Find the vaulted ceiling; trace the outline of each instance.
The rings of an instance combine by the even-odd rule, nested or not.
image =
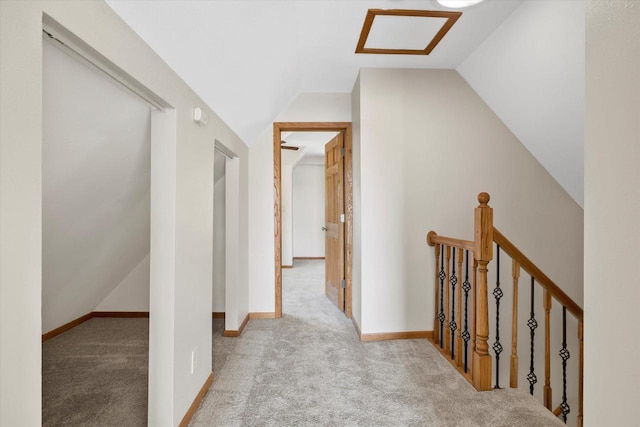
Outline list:
[[[396,0],[374,1],[350,0],[232,0],[182,1],[107,1],[110,5],[222,118],[249,146],[299,92],[351,92],[360,67],[432,68],[455,68],[479,46],[522,1],[516,0],[489,1],[482,6],[464,10],[463,15],[431,54],[427,56],[354,54],[368,8],[444,10],[433,0]]]
[[[107,0],[108,4],[160,55],[250,147],[274,119],[300,92],[351,92],[360,67],[457,69],[501,119],[578,203],[582,205],[582,125],[584,105],[584,25],[584,6],[582,0],[486,0],[481,4],[462,10],[463,14],[429,55],[376,55],[355,53],[368,9],[446,10],[434,0],[259,0],[149,1]],[[398,27],[403,33],[372,27],[372,34],[381,44],[410,44],[421,37],[420,31],[429,31],[408,21]]]

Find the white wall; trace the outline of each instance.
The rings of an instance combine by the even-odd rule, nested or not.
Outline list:
[[[147,301],[141,305],[143,311],[148,311],[149,272],[128,277],[146,257],[148,266],[149,243],[150,147],[150,107],[136,96],[88,63],[82,62],[48,41],[43,47],[43,154],[42,245],[42,333],[47,332],[90,312],[123,281],[130,280],[117,292],[123,294],[128,288],[133,291],[132,299],[147,294]],[[115,311],[123,311],[112,298],[108,305]],[[131,308],[136,305],[130,300],[125,304]],[[137,284],[131,283],[133,277],[141,281]]]
[[[281,163],[281,204],[282,226],[282,244],[281,251],[282,255],[281,264],[284,266],[293,266],[293,192],[292,194],[293,187],[292,179],[293,171],[293,165]]]
[[[584,0],[537,0],[524,2],[458,67],[458,71],[506,125],[574,199],[582,206],[584,198],[583,171],[584,125],[584,59],[585,43]]]
[[[293,239],[294,235],[293,224],[293,171],[296,164],[301,160],[304,155],[304,149],[299,150],[281,150],[281,198],[282,244],[281,251],[282,255],[281,264],[284,266],[293,266]]]
[[[226,205],[225,186],[226,188],[225,169],[226,157],[217,150],[214,156],[214,187],[213,238],[213,275],[212,312],[225,312],[225,288],[226,284],[225,280],[226,248],[226,224],[225,219]]]
[[[432,229],[442,235],[466,239],[473,238],[473,210],[477,205],[476,195],[484,190],[491,194],[495,225],[577,301],[582,304],[582,210],[494,114],[457,72],[449,70],[362,69],[360,75],[359,163],[355,160],[360,177],[360,202],[354,206],[356,224],[360,223],[361,290],[362,296],[361,331],[366,333],[433,330],[433,250],[424,243],[427,232]]]
[[[225,169],[225,222],[226,226],[225,241],[225,329],[237,331],[248,312],[246,311],[247,301],[243,296],[240,274],[245,264],[241,264],[239,243],[236,237],[240,226],[239,171],[240,163],[238,158],[226,160]]]
[[[151,204],[150,291],[148,412],[149,424],[163,420],[173,420],[175,412],[174,407],[174,351],[176,337],[175,324],[176,308],[174,303],[176,256],[176,172],[177,166],[175,161],[177,128],[176,111],[172,109],[164,111],[152,110],[151,133]]]
[[[150,266],[150,258],[148,253],[141,262],[112,290],[92,311],[149,311],[149,306],[150,276],[149,272]]]
[[[607,2],[588,0],[586,11],[586,101],[585,180],[585,364],[584,393],[585,426],[612,425],[636,425],[640,416],[640,365],[636,362],[640,349],[640,315],[638,311],[640,300],[640,284],[634,268],[640,256],[640,224],[637,217],[640,207],[640,49],[640,4],[631,0]]]
[[[247,262],[248,222],[248,148],[105,3],[66,1],[2,1],[0,7],[0,123],[0,266],[0,425],[41,425],[41,359],[42,227],[42,19],[50,17],[101,54],[105,60],[120,67],[130,76],[166,101],[174,109],[152,115],[152,165],[161,166],[155,173],[152,166],[151,219],[151,246],[149,424],[161,426],[178,424],[211,371],[211,327],[213,220],[213,148],[216,137],[239,155],[239,254],[241,263]],[[203,108],[210,118],[208,127],[200,127],[192,121],[192,110],[197,106]],[[196,347],[200,349],[199,368],[190,375],[191,350]],[[239,290],[246,299],[248,275],[240,271]],[[154,182],[161,185],[154,192]],[[163,123],[153,127],[156,119]]]
[[[293,257],[325,257],[325,232],[321,229],[325,224],[325,172],[324,165],[304,164],[298,164],[293,170]]]
[[[273,148],[273,130],[271,126],[263,132],[260,138],[250,146],[250,183],[249,198],[251,202],[249,208],[249,272],[250,294],[249,311],[254,312],[275,312],[274,230]],[[303,121],[329,122],[338,121],[347,122],[351,121],[350,93],[301,93],[274,121]]]
[[[0,348],[0,425],[29,426],[41,425],[41,348],[42,210],[42,29],[41,15],[16,13],[17,3],[0,2],[0,114]]]

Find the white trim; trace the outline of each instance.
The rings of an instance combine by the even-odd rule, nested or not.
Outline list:
[[[240,158],[227,158],[225,165],[225,330],[232,331],[240,330],[244,317],[248,313],[241,313],[239,297],[240,265],[239,240],[240,233],[239,229],[240,225]]]
[[[229,159],[233,159],[238,157],[235,153],[223,144],[223,143],[216,139],[215,142],[215,149]]]
[[[43,16],[43,39],[64,50],[76,58],[86,62],[95,67],[129,90],[151,106],[159,110],[163,110],[166,108],[171,108],[171,105],[165,101],[148,88],[126,72],[64,28],[55,21],[46,15]]]

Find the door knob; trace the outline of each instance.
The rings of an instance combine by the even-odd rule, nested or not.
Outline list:
[[[322,231],[327,231],[328,229],[327,228],[323,226],[322,229]]]

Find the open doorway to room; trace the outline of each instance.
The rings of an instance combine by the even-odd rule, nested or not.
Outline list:
[[[325,185],[324,146],[326,142],[334,137],[334,133],[327,134],[321,133],[319,137],[319,143],[311,142],[306,142],[305,155],[293,168],[292,175],[291,235],[292,241],[291,254],[293,262],[305,260],[312,261],[325,261]],[[288,143],[297,144],[294,137],[286,137]],[[306,133],[298,133],[291,136],[300,135],[311,137],[316,134]],[[283,266],[287,263],[283,247]],[[283,224],[283,246],[285,238],[286,230]],[[283,223],[287,214],[283,213]]]
[[[246,297],[239,294],[238,284],[240,272],[239,243],[237,237],[239,232],[240,198],[240,162],[238,156],[221,142],[216,139],[214,158],[214,207],[213,230],[214,237],[213,258],[213,284],[212,303],[214,323],[214,332],[222,331],[223,336],[238,336],[244,326],[239,316],[239,303]]]
[[[214,153],[214,190],[213,241],[213,281],[212,304],[212,314],[214,319],[224,319],[225,315],[226,271],[226,197],[225,190],[226,182],[225,178],[226,170],[225,166],[226,162],[226,156],[220,151],[216,149]]]
[[[42,291],[42,331],[43,425],[91,424],[118,425],[145,425],[147,421],[149,365],[149,321],[151,273],[151,142],[153,113],[166,106],[153,102],[118,79],[116,68],[94,62],[89,49],[55,22],[45,19],[43,38]]]
[[[282,260],[282,268],[292,268],[294,260],[308,259],[325,260],[325,194],[324,151],[325,144],[335,136],[338,132],[283,132],[281,144],[281,162]]]
[[[275,255],[275,299],[276,317],[282,317],[282,293],[283,269],[294,267],[294,254],[311,271],[324,276],[325,294],[346,317],[351,317],[352,191],[351,152],[351,123],[274,123]],[[318,198],[318,188],[313,188],[313,181],[324,182]],[[308,264],[310,260],[322,263],[323,269]],[[299,195],[304,194],[298,204],[294,198],[294,188]],[[300,178],[296,183],[294,175]],[[305,185],[309,188],[299,188]]]

